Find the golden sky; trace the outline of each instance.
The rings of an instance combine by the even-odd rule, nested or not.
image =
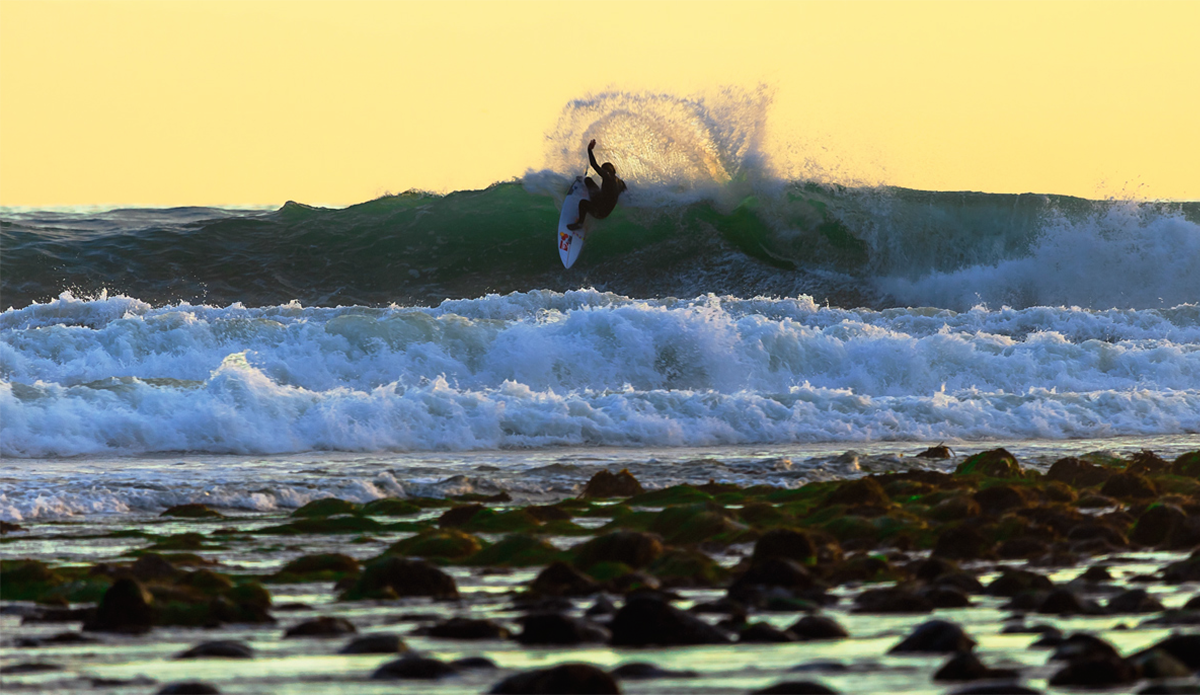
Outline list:
[[[412,188],[440,191],[483,187],[543,166],[545,139],[569,101],[607,90],[663,92],[683,96],[726,86],[769,89],[768,151],[783,169],[817,171],[847,182],[884,183],[921,189],[1059,193],[1093,197],[1200,199],[1200,2],[726,2],[558,2],[220,1],[0,0],[0,205],[277,205],[287,200],[341,206]]]

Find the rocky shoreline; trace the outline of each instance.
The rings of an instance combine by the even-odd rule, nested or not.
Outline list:
[[[842,692],[857,677],[856,693],[914,683],[913,692],[986,693],[1110,689],[1147,693],[1200,691],[1200,450],[1167,461],[1146,450],[1129,457],[1098,455],[1061,458],[1042,473],[998,448],[959,459],[946,447],[933,447],[919,456],[953,463],[941,472],[918,468],[785,488],[711,482],[646,490],[628,470],[597,472],[578,496],[544,504],[515,505],[507,495],[382,499],[364,505],[330,497],[311,502],[288,515],[231,515],[196,503],[169,508],[155,521],[84,532],[52,523],[4,524],[0,592],[4,633],[0,671],[6,691],[215,692],[366,692],[394,681],[422,683],[433,692],[567,693],[740,691],[770,693]],[[350,661],[305,675],[255,674],[254,663],[335,655]],[[38,559],[22,549],[88,547],[94,561]],[[139,654],[124,664],[104,651],[119,645]],[[218,672],[179,664],[246,664]],[[722,664],[730,678],[712,680],[714,664]]]

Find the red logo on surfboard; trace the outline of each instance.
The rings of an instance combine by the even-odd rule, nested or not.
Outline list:
[[[559,246],[560,250],[564,251],[568,251],[570,246],[571,240],[571,235],[567,233],[560,232],[560,242]]]

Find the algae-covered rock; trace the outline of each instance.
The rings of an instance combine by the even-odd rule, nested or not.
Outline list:
[[[545,540],[525,534],[511,534],[490,546],[475,553],[466,561],[472,565],[495,567],[523,567],[547,565],[559,558],[564,553]]]
[[[365,566],[354,585],[341,596],[341,600],[355,600],[373,598],[392,598],[408,596],[426,596],[438,599],[455,599],[459,596],[456,584],[449,575],[424,561],[408,559],[395,556],[386,556]]]
[[[635,495],[625,502],[631,506],[654,507],[662,507],[713,501],[713,496],[703,492],[691,485],[683,484]]]
[[[9,601],[27,600],[38,601],[56,587],[66,582],[66,578],[43,562],[31,559],[23,560],[0,560],[0,598]]]
[[[444,528],[461,527],[470,521],[476,514],[485,510],[486,508],[483,504],[477,503],[468,504],[455,506],[443,513],[437,520],[437,527]]]
[[[1048,480],[1062,482],[1075,488],[1086,488],[1102,484],[1116,472],[1075,457],[1065,457],[1054,462],[1046,474]]]
[[[465,530],[480,533],[510,533],[529,532],[538,528],[541,524],[538,519],[524,509],[501,511],[485,508],[472,515],[468,521],[460,526]]]
[[[1182,454],[1171,463],[1170,471],[1173,475],[1200,480],[1200,451],[1193,451]]]
[[[1122,499],[1141,499],[1153,497],[1157,494],[1154,484],[1143,476],[1131,473],[1118,473],[1111,476],[1103,485],[1100,490],[1101,495]]]
[[[275,581],[288,582],[311,581],[327,581],[333,579],[339,579],[348,574],[356,574],[360,569],[360,563],[352,557],[339,553],[322,553],[302,556],[287,563],[271,578]]]
[[[188,587],[207,595],[217,595],[225,592],[233,588],[234,584],[232,580],[226,576],[207,569],[200,569],[195,571],[183,574],[175,583],[179,586]]]
[[[83,627],[89,631],[120,632],[144,632],[151,628],[155,620],[154,599],[148,590],[137,580],[126,577],[116,580],[106,592],[99,605],[94,619]]]
[[[981,452],[969,457],[955,469],[955,475],[982,475],[986,477],[1003,478],[1018,478],[1022,477],[1021,467],[1014,455],[1002,448]]]
[[[390,498],[384,498],[371,501],[361,508],[361,513],[370,516],[380,516],[397,517],[408,516],[420,513],[423,507],[409,500]]]
[[[639,481],[626,469],[614,474],[606,470],[601,470],[592,476],[581,495],[582,498],[600,498],[629,497],[642,494],[645,492]]]
[[[766,528],[791,525],[794,519],[774,505],[760,501],[751,501],[737,512],[740,519],[755,528]]]
[[[188,532],[164,537],[153,544],[145,550],[164,551],[196,550],[207,549],[224,549],[221,545],[207,543],[204,535],[194,532]]]
[[[770,558],[783,558],[807,565],[816,563],[817,551],[816,545],[809,534],[800,530],[784,528],[785,529],[773,529],[764,533],[755,544],[751,561],[760,562]]]
[[[868,477],[841,482],[826,498],[825,504],[831,505],[842,504],[849,506],[869,506],[886,507],[891,501],[879,482],[872,478]]]
[[[466,558],[480,551],[484,544],[478,537],[455,528],[442,528],[423,531],[414,536],[400,540],[389,547],[386,552],[392,554],[448,560],[458,560]]]
[[[646,568],[647,572],[658,578],[665,587],[712,587],[722,585],[728,580],[730,573],[717,562],[702,552],[692,549],[669,548]]]
[[[196,503],[187,504],[172,506],[159,515],[165,517],[190,518],[222,518],[224,515],[210,508],[207,505]]]
[[[601,588],[599,583],[564,562],[554,562],[536,576],[528,590],[536,596],[586,596],[598,592]]]
[[[638,569],[646,567],[663,553],[663,544],[658,537],[650,534],[633,531],[618,531],[593,538],[572,549],[575,565],[583,569],[600,562],[619,562]]]
[[[357,514],[362,507],[358,504],[335,498],[324,498],[322,499],[314,500],[293,511],[291,516],[308,518],[323,517],[348,514]]]
[[[698,503],[667,507],[657,514],[649,528],[650,532],[658,534],[671,544],[693,544],[716,539],[723,537],[728,542],[742,532],[747,531],[747,527],[730,519],[727,512],[719,505],[712,503]]]
[[[384,525],[370,517],[360,516],[343,516],[326,517],[302,517],[286,524],[259,529],[254,533],[272,535],[332,534],[377,532],[385,529]]]

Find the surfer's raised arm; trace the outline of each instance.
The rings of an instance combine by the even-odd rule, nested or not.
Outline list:
[[[589,142],[587,150],[590,162],[592,168],[603,176],[604,174],[600,164],[597,162],[593,151],[597,141],[593,139]]]

